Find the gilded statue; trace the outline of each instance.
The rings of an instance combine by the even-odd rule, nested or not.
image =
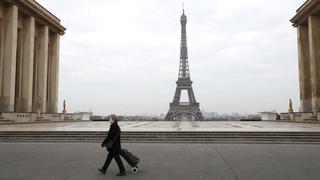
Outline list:
[[[42,107],[42,98],[40,95],[36,100],[36,107],[37,117],[41,117],[42,109],[41,105]]]
[[[66,100],[64,100],[63,103],[63,113],[64,113],[68,112],[66,110]]]
[[[315,94],[312,99],[313,103],[313,112],[315,117],[317,118],[318,106],[318,98]]]
[[[292,101],[290,97],[289,102],[289,110],[287,111],[292,112],[293,112]]]
[[[42,98],[40,95],[37,99],[37,110],[40,110],[41,112]]]
[[[317,107],[318,103],[318,99],[316,95],[314,95],[313,98],[312,97],[314,107]]]

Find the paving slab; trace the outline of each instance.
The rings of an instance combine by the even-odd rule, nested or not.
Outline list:
[[[115,175],[118,171],[116,164],[113,160],[105,176],[96,171],[104,162],[106,155],[105,150],[100,148],[100,144],[94,143],[0,143],[0,179],[9,180],[39,180],[48,179],[61,180],[65,179],[72,180],[118,179],[143,180],[194,180],[198,179],[209,180],[306,180],[316,180],[320,179],[320,145],[275,145],[271,144],[267,145],[255,144],[131,144],[123,144],[123,147],[127,148],[135,154],[140,157],[141,161],[140,167],[141,171],[137,174],[130,173],[130,168],[128,164],[124,162],[127,172],[126,177],[116,177]]]
[[[287,122],[265,121],[250,121],[252,122],[244,121],[201,121],[203,122],[195,121],[183,121],[179,122],[157,121],[120,121],[119,124],[123,132],[124,131],[164,131],[162,132],[171,131],[192,131],[199,132],[203,131],[222,132],[320,132],[320,123],[303,123]],[[0,131],[104,131],[108,130],[109,126],[109,122],[85,121],[77,121],[75,122],[65,122],[43,123],[14,124],[0,124]]]

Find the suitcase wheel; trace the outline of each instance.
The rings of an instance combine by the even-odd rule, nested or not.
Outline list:
[[[134,174],[138,173],[139,169],[138,167],[133,167],[131,170],[133,174]]]

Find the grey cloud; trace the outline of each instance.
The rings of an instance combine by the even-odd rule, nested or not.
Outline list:
[[[124,0],[84,0],[80,1],[76,0],[39,0],[37,1],[58,16],[67,28],[66,35],[61,38],[60,89],[59,100],[67,99],[69,111],[87,111],[90,107],[96,114],[104,114],[113,112],[122,114],[165,113],[168,109],[168,104],[172,100],[178,72],[179,58],[181,1],[165,0],[161,1],[139,0],[134,1]],[[261,111],[275,109],[286,112],[288,98],[292,98],[297,111],[299,101],[298,80],[298,70],[296,46],[296,31],[290,24],[289,20],[304,0],[256,0],[205,1],[185,0],[186,9],[190,68],[196,97],[204,111],[254,113]]]

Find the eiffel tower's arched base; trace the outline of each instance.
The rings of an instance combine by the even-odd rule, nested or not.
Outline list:
[[[165,118],[166,121],[178,121],[181,116],[181,115],[185,115],[194,117],[195,120],[199,121],[203,121],[204,119],[202,114],[199,108],[200,107],[188,106],[177,106],[173,107],[170,107],[170,108]]]

